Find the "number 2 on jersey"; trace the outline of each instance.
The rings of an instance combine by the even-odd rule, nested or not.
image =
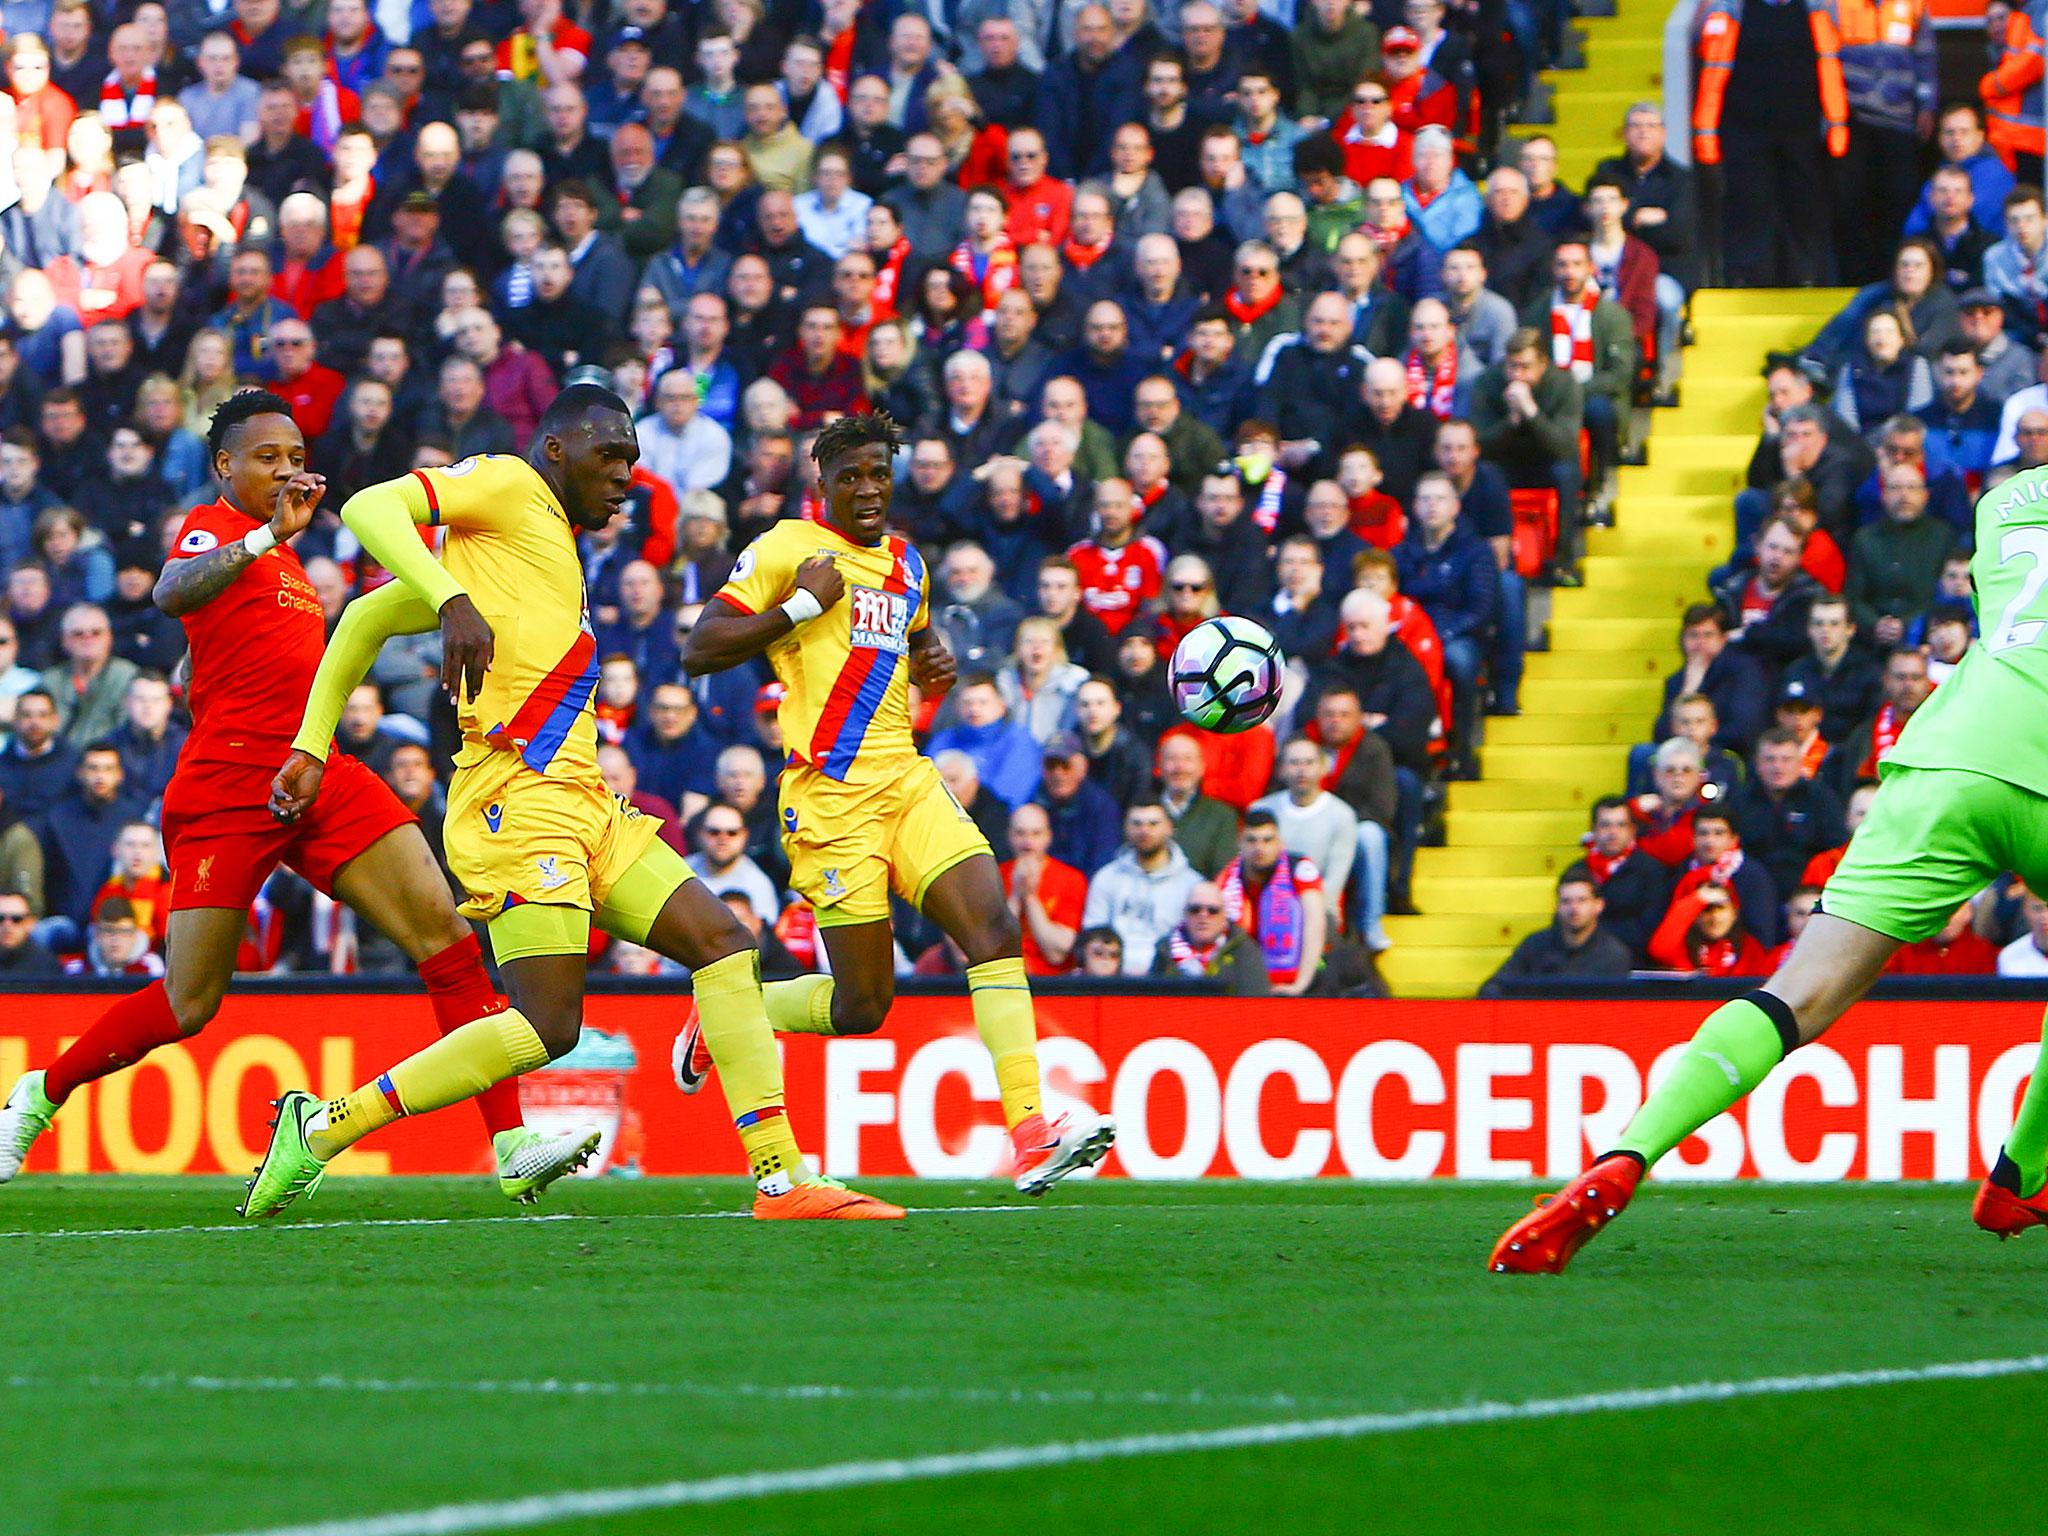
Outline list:
[[[1999,563],[2002,568],[2021,558],[2028,559],[2030,567],[2017,592],[2001,613],[1997,627],[1984,641],[1987,650],[1997,653],[2028,645],[2039,639],[2048,624],[2048,620],[2024,616],[2048,583],[2048,528],[2035,526],[2013,529],[2002,537],[1999,546]]]

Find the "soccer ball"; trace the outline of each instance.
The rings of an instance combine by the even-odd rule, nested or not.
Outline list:
[[[1169,669],[1169,681],[1176,707],[1187,721],[1206,730],[1226,734],[1246,731],[1268,719],[1280,701],[1284,661],[1276,642],[1265,628],[1246,618],[1226,615],[1206,620],[1185,635],[1174,650]]]

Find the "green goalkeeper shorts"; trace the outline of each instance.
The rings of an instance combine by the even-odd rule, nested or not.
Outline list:
[[[1886,771],[1867,818],[1856,833],[1841,864],[1825,888],[1820,909],[1907,944],[1937,935],[1958,907],[2008,870],[2017,873],[2033,891],[2048,893],[2048,799],[1989,775],[1959,769],[1894,767]]]

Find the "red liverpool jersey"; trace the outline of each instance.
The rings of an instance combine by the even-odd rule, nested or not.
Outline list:
[[[1159,597],[1163,583],[1163,571],[1170,557],[1161,542],[1149,536],[1139,536],[1120,548],[1111,549],[1091,540],[1076,543],[1066,552],[1080,576],[1083,604],[1100,619],[1113,636],[1120,633],[1147,603]]]
[[[209,761],[281,767],[297,733],[325,643],[324,612],[294,550],[281,544],[247,567],[223,593],[181,618],[191,652],[190,704],[194,723],[180,763]],[[265,522],[220,501],[189,512],[170,556],[173,560],[199,557],[242,537]]]

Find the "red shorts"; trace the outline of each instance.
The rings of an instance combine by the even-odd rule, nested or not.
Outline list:
[[[281,862],[330,896],[337,871],[388,833],[417,820],[379,776],[357,759],[338,753],[328,759],[318,799],[297,824],[280,824],[266,808],[274,770],[248,765],[203,762],[179,768],[165,792],[161,822],[171,877],[170,912],[213,907],[248,909],[265,881]]]

